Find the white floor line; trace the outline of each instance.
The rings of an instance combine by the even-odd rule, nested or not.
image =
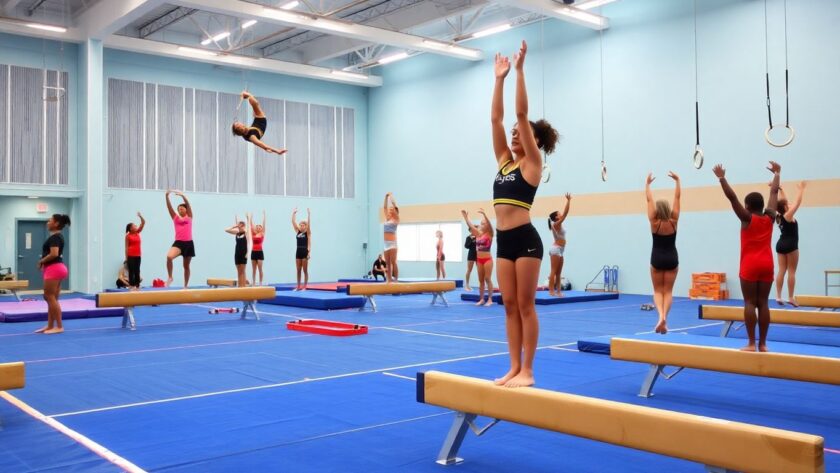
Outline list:
[[[547,349],[558,350],[575,352],[579,352],[579,350],[575,348],[576,349],[562,347],[560,346],[549,346],[551,347],[546,347]]]
[[[672,329],[668,328],[669,332],[683,331],[697,328],[701,328],[713,326],[719,326],[723,324],[723,322],[717,322],[713,323],[703,324],[691,326]],[[642,332],[636,332],[635,335],[651,334],[656,332],[654,331],[646,331]]]
[[[472,337],[453,335],[422,331],[405,329],[393,327],[381,327],[381,329],[392,331],[425,335],[457,339],[476,341],[500,344],[507,345],[507,341],[502,341],[494,340]]]
[[[381,374],[388,376],[404,379],[414,382],[417,378],[397,374],[388,372],[384,372]]]
[[[0,397],[1,397],[30,416],[44,423],[73,440],[80,444],[97,455],[108,461],[128,473],[145,473],[147,472],[129,461],[81,434],[69,428],[60,422],[48,416],[44,415],[38,411],[9,393],[0,391]]]

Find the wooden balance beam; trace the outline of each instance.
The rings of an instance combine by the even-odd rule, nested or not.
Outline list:
[[[133,309],[138,306],[173,304],[186,304],[197,303],[243,301],[243,308],[240,319],[245,319],[249,309],[253,312],[257,320],[259,320],[259,314],[256,309],[255,300],[276,298],[276,288],[269,286],[211,289],[190,289],[166,291],[138,291],[99,293],[96,297],[96,307],[125,307],[126,311],[122,323],[123,328],[129,327],[132,331],[136,329]]]
[[[825,309],[831,309],[835,310],[840,309],[840,297],[834,296],[803,295],[802,295],[796,297],[796,301],[800,306],[820,308],[820,310]]]
[[[790,310],[770,309],[771,323],[778,324],[820,327],[833,327],[840,328],[840,313],[800,310]],[[699,310],[699,319],[725,321],[720,337],[727,337],[734,323],[743,321],[743,307],[708,305],[700,305]]]
[[[490,381],[434,371],[417,374],[417,402],[435,405],[456,411],[456,417],[439,454],[437,464],[450,465],[463,461],[456,455],[469,428],[479,436],[501,420],[705,464],[708,471],[725,472],[744,471],[768,473],[807,473],[824,472],[823,438],[813,435],[587,397],[533,388],[512,389],[496,386]],[[478,415],[495,419],[488,425],[480,429],[474,422]]]
[[[766,353],[746,352],[734,349],[633,339],[612,338],[610,346],[611,359],[647,363],[651,366],[638,396],[645,397],[653,396],[652,389],[660,374],[669,380],[685,368],[689,368],[798,381],[805,381],[825,384],[840,385],[840,358],[835,358],[770,352]],[[663,373],[666,366],[676,367],[676,371],[669,374]]]
[[[12,363],[0,363],[0,391],[4,391],[16,389],[21,389],[25,387],[25,364],[22,362],[14,362]]]
[[[234,279],[212,278],[207,278],[206,284],[212,288],[223,287],[238,287],[238,281]]]
[[[17,291],[28,289],[29,285],[29,280],[9,280],[7,281],[0,281],[0,290],[7,290],[11,292],[15,297],[18,302],[22,301]]]
[[[347,295],[365,296],[365,304],[359,310],[364,311],[369,301],[373,313],[377,311],[377,307],[374,298],[375,295],[399,294],[408,294],[433,293],[431,305],[435,305],[439,297],[442,305],[448,307],[448,303],[444,296],[444,292],[454,291],[456,285],[455,281],[430,281],[431,282],[381,283],[362,283],[358,284],[350,283],[347,287]]]

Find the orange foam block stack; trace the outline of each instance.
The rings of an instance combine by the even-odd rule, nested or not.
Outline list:
[[[729,292],[726,285],[726,273],[714,273],[709,272],[705,273],[692,273],[692,286],[689,292],[690,299],[721,300],[729,299]]]

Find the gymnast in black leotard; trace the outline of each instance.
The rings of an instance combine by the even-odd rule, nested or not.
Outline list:
[[[245,140],[266,151],[266,152],[281,155],[285,154],[288,150],[280,148],[275,148],[266,144],[262,141],[268,124],[267,119],[257,99],[246,91],[242,91],[241,96],[242,100],[248,100],[253,112],[254,118],[250,127],[240,122],[234,122],[232,126],[232,131],[234,135],[241,136]]]
[[[679,260],[676,245],[677,224],[680,211],[680,195],[681,191],[679,175],[669,171],[669,175],[675,182],[675,193],[672,205],[666,200],[658,200],[654,202],[650,186],[654,179],[653,175],[649,174],[646,181],[645,191],[647,203],[647,212],[653,239],[653,245],[650,262],[651,268],[651,276],[654,288],[654,303],[657,309],[659,316],[655,331],[662,334],[667,333],[667,318],[673,299],[672,293],[674,284],[678,271]]]
[[[783,189],[779,188],[779,199],[777,205],[777,215],[776,220],[781,233],[776,245],[776,249],[778,264],[778,270],[775,281],[776,285],[776,301],[778,305],[784,305],[782,298],[782,289],[785,282],[785,277],[787,273],[788,299],[787,303],[794,307],[798,307],[795,301],[794,293],[796,280],[795,276],[799,259],[799,235],[798,222],[795,215],[802,202],[806,182],[802,181],[797,186],[798,191],[795,200],[789,201]]]

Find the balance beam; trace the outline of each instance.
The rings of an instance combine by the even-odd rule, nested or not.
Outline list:
[[[190,289],[167,291],[140,291],[99,293],[96,297],[96,307],[126,307],[126,312],[123,318],[122,328],[128,327],[132,330],[136,329],[133,309],[138,306],[174,304],[189,304],[209,302],[219,302],[242,301],[243,305],[241,319],[245,319],[248,311],[252,310],[255,316],[259,321],[259,314],[256,309],[255,300],[276,298],[276,288],[269,286],[211,289]]]
[[[669,380],[685,368],[691,368],[704,370],[816,383],[840,385],[840,358],[834,358],[771,352],[767,353],[746,352],[735,349],[676,343],[660,342],[616,337],[611,339],[610,350],[612,359],[618,360],[649,363],[651,367],[642,385],[639,396],[644,397],[652,397],[652,389],[660,374]],[[663,370],[668,366],[676,367],[676,371],[666,375]]]
[[[829,312],[798,310],[790,310],[770,309],[771,323],[776,324],[822,327],[831,327],[840,328],[840,314]],[[727,336],[735,322],[743,322],[743,307],[708,305],[700,305],[698,309],[700,319],[724,321],[725,323],[721,333],[721,337]]]
[[[206,284],[212,288],[223,287],[238,287],[238,281],[234,279],[212,278],[207,278]]]
[[[29,280],[9,280],[7,281],[0,281],[0,290],[7,290],[11,292],[15,297],[18,302],[22,301],[17,290],[23,290],[28,289],[29,285]]]
[[[12,363],[0,363],[0,391],[3,391],[17,389],[21,389],[25,387],[25,364],[22,362],[14,362]]]
[[[533,388],[512,389],[496,386],[490,381],[434,371],[417,374],[417,402],[439,406],[456,411],[456,417],[439,454],[437,464],[450,465],[463,461],[456,455],[469,428],[479,436],[501,420],[705,464],[708,471],[744,471],[768,473],[809,473],[824,472],[824,441],[822,437],[795,432],[581,396]],[[489,425],[479,429],[475,423],[476,416],[484,416],[494,419]]]
[[[820,310],[828,308],[835,310],[840,309],[840,297],[831,296],[805,295],[796,296],[796,301],[801,306],[820,308]]]
[[[444,292],[448,292],[454,290],[456,286],[455,281],[449,281],[414,282],[398,283],[368,283],[356,284],[350,283],[347,287],[346,291],[348,295],[356,295],[365,297],[365,304],[358,310],[363,311],[369,302],[374,313],[378,310],[374,299],[374,295],[400,294],[410,294],[433,293],[431,305],[435,305],[439,297],[442,305],[448,307],[448,303],[444,296]]]

